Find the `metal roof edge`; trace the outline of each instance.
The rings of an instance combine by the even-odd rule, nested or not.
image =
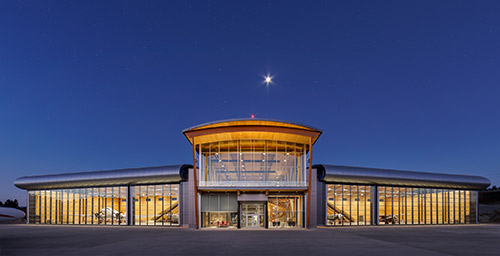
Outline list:
[[[363,182],[371,181],[375,184],[384,184],[392,185],[399,182],[405,186],[413,183],[417,186],[423,187],[427,186],[434,187],[441,185],[444,187],[467,187],[479,189],[488,187],[491,183],[489,179],[481,176],[456,174],[438,173],[388,169],[337,165],[316,164],[311,167],[318,169],[318,179],[324,182],[328,175],[333,179],[337,178],[340,180],[345,179]]]

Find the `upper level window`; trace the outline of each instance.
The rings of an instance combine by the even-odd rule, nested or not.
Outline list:
[[[242,187],[288,187],[307,186],[307,178],[305,170],[306,162],[306,145],[303,144],[269,140],[232,140],[201,144],[198,145],[199,161],[199,166],[198,173],[200,187],[231,187],[235,186]]]

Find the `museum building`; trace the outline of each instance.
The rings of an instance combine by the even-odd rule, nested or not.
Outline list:
[[[491,182],[485,177],[319,164],[312,165],[313,146],[323,132],[319,129],[290,122],[260,119],[233,119],[202,124],[182,131],[192,146],[192,164],[173,165],[24,177],[15,180],[15,186],[27,190],[28,212],[28,224],[65,224],[178,226],[202,228],[305,228],[321,226],[447,224],[466,224],[478,222],[478,191],[489,186]]]

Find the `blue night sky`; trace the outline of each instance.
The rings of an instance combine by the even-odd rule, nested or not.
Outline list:
[[[320,163],[487,176],[497,186],[500,182],[500,1],[300,1],[47,1],[1,1],[0,10],[0,201],[15,197],[25,204],[25,192],[14,187],[13,181],[21,176],[186,163],[191,163],[191,147],[180,131],[196,124],[228,118],[245,118],[255,113],[256,117],[293,121],[321,128],[324,132],[315,145],[313,163]],[[274,76],[273,84],[265,86],[262,76],[268,73]]]

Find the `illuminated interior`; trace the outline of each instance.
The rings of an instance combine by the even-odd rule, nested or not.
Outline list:
[[[235,141],[225,141],[209,143],[198,145],[201,152],[200,156],[199,187],[223,187],[227,186],[248,187],[253,187],[264,186],[262,187],[298,186],[307,187],[307,177],[305,167],[306,146],[303,144],[279,141],[261,140],[237,140]]]
[[[29,201],[30,205],[29,214],[30,223],[49,224],[85,224],[108,225],[127,225],[127,187],[100,187],[98,188],[62,189],[50,190],[43,190],[29,191]],[[164,184],[162,185],[132,186],[133,192],[133,220],[135,225],[179,225],[179,184]]]
[[[378,189],[378,219],[379,225],[420,224],[462,224],[475,223],[476,219],[476,191],[426,188],[394,187],[380,186]],[[327,184],[327,225],[337,226],[338,225],[372,225],[371,214],[372,201],[373,195],[370,193],[373,187],[363,185]]]
[[[99,188],[58,189],[54,190],[43,190],[29,191],[29,198],[30,208],[29,215],[30,223],[51,224],[88,224],[111,225],[126,225],[127,203],[126,195],[127,191],[127,187],[101,187]]]
[[[246,202],[240,204],[241,220],[241,228],[265,228],[266,210],[266,205],[261,202]]]
[[[226,193],[228,194],[203,194],[201,202],[202,222],[202,227],[211,228],[237,228],[238,222],[238,209],[237,194]]]
[[[268,228],[290,228],[303,227],[303,220],[304,216],[303,207],[303,196],[297,195],[282,195],[278,196],[270,196],[268,200],[268,205],[269,219]]]
[[[379,225],[409,224],[467,224],[476,222],[476,191],[426,188],[396,187],[379,187]]]
[[[267,202],[238,202],[236,193],[206,193],[201,196],[202,228],[237,228],[240,220],[240,228],[265,228],[266,226],[270,228],[299,228],[304,226],[303,195],[269,195]]]
[[[152,185],[132,186],[133,192],[134,224],[137,225],[150,225],[175,226],[179,225],[179,184],[162,184],[160,185]]]
[[[334,226],[355,225],[371,225],[371,211],[372,207],[371,196],[371,186],[359,185],[327,184],[327,198],[326,202],[327,216],[326,224]]]

